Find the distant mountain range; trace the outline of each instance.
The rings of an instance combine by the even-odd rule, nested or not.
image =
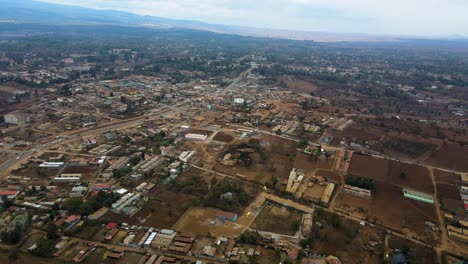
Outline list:
[[[74,6],[47,3],[30,0],[1,0],[0,17],[0,22],[21,23],[60,24],[87,25],[107,25],[148,27],[159,28],[183,28],[210,31],[211,32],[258,37],[284,38],[288,39],[322,41],[326,42],[333,41],[395,41],[399,38],[388,36],[379,36],[360,34],[336,33],[313,32],[256,28],[252,27],[244,27],[210,24],[198,21],[169,19],[160,17],[150,16],[142,16],[126,12],[111,10],[98,10]]]

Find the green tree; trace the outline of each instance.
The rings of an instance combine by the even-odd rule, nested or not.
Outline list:
[[[55,249],[55,243],[51,240],[42,238],[36,241],[36,246],[37,246],[33,251],[32,249],[32,254],[42,257],[51,257]]]

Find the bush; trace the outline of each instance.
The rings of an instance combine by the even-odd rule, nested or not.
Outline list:
[[[44,257],[51,257],[55,249],[55,243],[51,240],[42,238],[36,241],[36,243],[37,247],[33,250],[32,249],[32,254],[37,256]]]

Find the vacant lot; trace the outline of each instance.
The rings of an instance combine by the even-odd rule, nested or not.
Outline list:
[[[190,128],[187,133],[200,134],[208,136],[208,137],[212,135],[213,133],[213,131],[201,129],[194,128]]]
[[[353,154],[348,172],[348,173],[352,175],[373,179],[384,182],[387,182],[395,185],[409,187],[423,192],[430,193],[434,193],[434,187],[430,178],[428,169],[422,166],[394,161],[381,158],[377,158],[358,154]]]
[[[222,142],[229,143],[233,141],[234,139],[234,137],[230,134],[228,134],[224,132],[219,132],[214,136],[213,140]]]
[[[324,177],[329,180],[331,181],[340,182],[341,184],[342,180],[342,177],[337,173],[333,171],[321,169],[320,169],[315,172],[315,176],[320,176]]]
[[[358,154],[354,153],[351,159],[350,165],[348,171],[348,173],[352,175],[375,179],[376,180],[386,180],[387,173],[389,166],[389,160],[363,155]]]
[[[464,216],[465,214],[464,204],[461,198],[458,187],[456,185],[440,183],[437,183],[437,191],[438,198],[441,203],[442,209],[447,212],[451,213],[458,216]]]
[[[352,126],[346,128],[339,134],[339,138],[346,137],[352,139],[353,139],[353,141],[361,142],[363,143],[367,141],[377,141],[381,140],[383,136],[381,134],[375,133],[369,130],[370,129],[360,128],[360,127],[356,125],[352,125]]]
[[[372,201],[371,199],[362,198],[342,192],[342,193],[337,196],[336,203],[337,208],[348,213],[353,215],[353,216],[358,218],[365,219],[370,213]]]
[[[287,208],[269,204],[265,206],[261,212],[256,218],[250,227],[257,230],[270,232],[293,236],[299,230],[299,226],[302,219],[302,215],[296,212],[291,211]]]
[[[433,171],[435,178],[436,182],[440,183],[451,184],[455,185],[460,184],[461,180],[460,174],[455,173],[451,172],[441,171],[443,170],[434,169]]]
[[[216,220],[216,215],[219,210],[215,208],[210,208],[192,208],[187,211],[179,220],[173,227],[173,229],[182,232],[190,232],[199,235],[207,235],[209,234],[213,236],[236,236],[241,234],[244,230],[243,226],[236,225],[228,221],[222,222]]]
[[[468,163],[465,158],[468,157],[468,146],[462,146],[457,144],[449,143],[443,145],[439,150],[435,151],[431,157],[426,160],[426,162],[434,166],[458,171],[468,171]]]
[[[435,209],[433,205],[404,198],[402,192],[402,188],[397,186],[386,183],[380,181],[376,181],[376,185],[372,201],[371,210],[371,215],[370,220],[399,230],[402,230],[406,228],[418,234],[422,235],[426,234],[426,228],[425,221],[429,221],[436,224],[439,224]]]
[[[177,193],[167,190],[166,186],[163,185],[159,185],[152,189],[149,195],[150,200],[142,209],[131,218],[132,219],[131,223],[135,222],[138,224],[143,223],[148,226],[153,226],[159,228],[171,228],[174,223],[179,219],[191,205],[194,198],[192,196],[181,193]]]
[[[437,258],[435,253],[433,249],[426,247],[422,246],[411,241],[396,237],[391,236],[389,240],[389,247],[393,249],[398,249],[409,248],[413,253],[416,263],[437,263]]]

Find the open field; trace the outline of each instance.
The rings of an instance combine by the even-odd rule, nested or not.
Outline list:
[[[412,188],[423,192],[430,193],[434,193],[434,186],[429,176],[429,172],[427,168],[422,166],[390,160],[355,154],[352,157],[348,173],[352,175],[374,179],[378,181],[384,181],[396,185]]]
[[[416,244],[408,240],[403,239],[398,237],[390,236],[389,241],[389,247],[392,249],[399,249],[408,248],[413,252],[415,259],[417,263],[425,263],[429,264],[433,263],[437,263],[437,260],[436,255],[433,249]]]
[[[297,231],[302,219],[302,215],[287,208],[275,205],[267,204],[261,212],[255,219],[250,228],[257,229],[257,230],[294,236]]]
[[[233,141],[234,140],[234,136],[225,132],[219,132],[214,136],[213,140],[222,142],[229,143]]]
[[[201,129],[195,128],[190,128],[187,133],[200,134],[208,136],[208,137],[212,135],[213,133],[213,131]]]
[[[222,222],[216,220],[216,215],[219,210],[214,208],[190,208],[179,220],[173,227],[173,229],[182,232],[189,232],[200,235],[205,235],[209,234],[213,236],[233,236],[240,235],[245,228],[234,224],[228,221]]]
[[[363,227],[359,225],[356,221],[352,221],[338,216],[338,224],[333,225],[331,220],[332,214],[326,213],[317,216],[315,221],[320,222],[323,226],[323,228],[313,228],[311,236],[312,236],[312,251],[322,254],[338,256],[343,263],[382,263],[374,261],[376,260],[371,257],[378,254],[378,246],[373,248],[368,245],[368,241],[380,242],[381,244],[384,235],[382,231],[367,226]]]
[[[331,181],[340,182],[342,182],[342,177],[337,173],[333,171],[321,169],[320,169],[315,172],[315,176],[321,176]]]
[[[370,220],[401,231],[407,229],[421,235],[425,235],[427,230],[426,226],[424,222],[429,221],[436,224],[439,224],[436,212],[434,205],[424,203],[404,198],[400,187],[379,181],[376,181],[375,191],[374,192],[372,202]]]
[[[349,174],[377,180],[386,180],[387,173],[389,166],[389,160],[378,158],[370,157],[372,156],[360,155],[355,152],[352,157],[348,171]]]
[[[444,171],[436,169],[433,170],[433,171],[436,182],[440,183],[451,184],[456,185],[461,183],[461,179],[460,174],[449,172]]]
[[[336,206],[338,209],[350,214],[357,218],[364,219],[370,214],[372,200],[359,197],[342,192],[341,194],[337,195],[336,202]]]
[[[141,222],[148,226],[152,226],[160,228],[171,228],[174,223],[179,219],[192,204],[193,197],[182,193],[177,193],[167,190],[166,186],[159,185],[151,190],[149,202],[137,213],[132,217],[132,221]]]
[[[437,183],[438,198],[441,204],[442,209],[445,211],[461,217],[465,216],[465,211],[464,204],[461,198],[458,187],[454,185],[442,183]]]
[[[448,143],[443,145],[440,149],[434,152],[432,156],[428,158],[425,162],[430,165],[442,168],[459,171],[468,171],[468,162],[466,162],[466,157],[468,157],[468,146],[463,146],[456,144]]]

